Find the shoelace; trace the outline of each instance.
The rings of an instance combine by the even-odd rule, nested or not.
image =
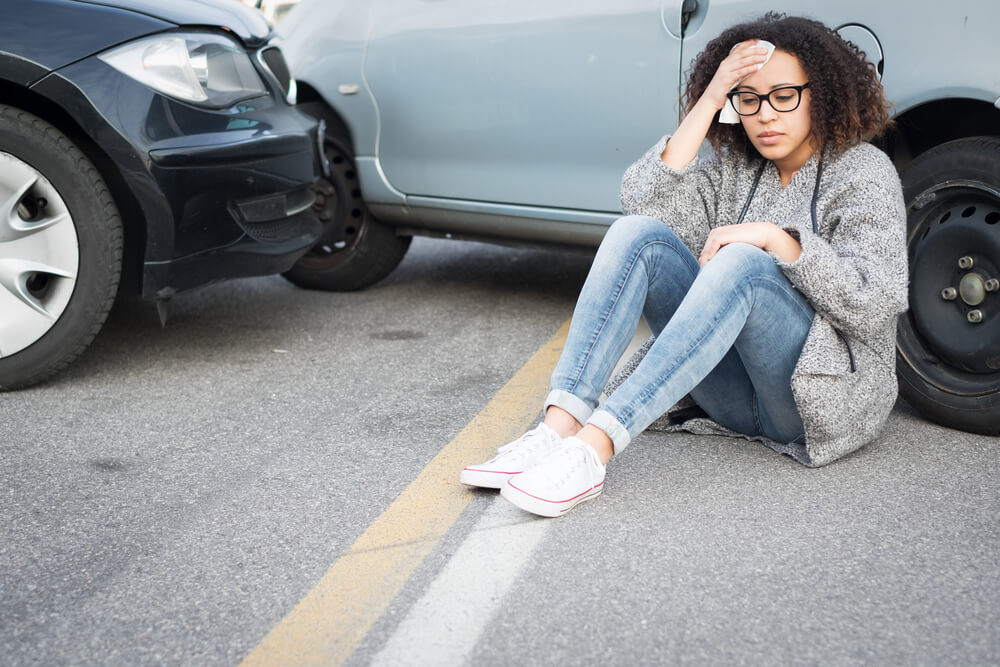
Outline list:
[[[550,461],[554,462],[558,460],[569,463],[565,465],[559,465],[555,479],[555,484],[561,486],[571,477],[578,468],[582,466],[587,469],[589,486],[593,488],[595,484],[594,469],[600,469],[601,465],[597,453],[586,443],[579,441],[566,443],[557,453],[553,454]]]
[[[505,454],[509,452],[513,455],[522,453],[526,454],[534,452],[539,446],[548,440],[546,433],[540,425],[526,433],[518,439],[512,442],[498,448],[497,455]]]

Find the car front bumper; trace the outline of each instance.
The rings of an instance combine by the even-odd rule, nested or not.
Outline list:
[[[164,298],[176,292],[223,279],[279,273],[288,269],[320,238],[322,225],[312,211],[313,185],[321,175],[322,129],[318,122],[287,103],[278,91],[241,102],[228,109],[205,109],[165,97],[93,57],[78,62],[43,79],[33,89],[61,105],[114,167],[119,182],[133,206],[121,205],[127,238],[141,239],[141,294],[146,298]]]

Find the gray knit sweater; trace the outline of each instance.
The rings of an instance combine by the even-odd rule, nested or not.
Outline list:
[[[800,257],[790,264],[772,255],[778,266],[812,305],[816,314],[790,383],[806,430],[805,444],[764,442],[808,466],[822,466],[868,443],[878,435],[894,403],[897,392],[894,346],[897,316],[907,309],[907,262],[905,242],[905,210],[899,178],[887,155],[869,144],[859,144],[842,153],[825,152],[816,206],[818,234],[812,232],[810,208],[817,174],[818,157],[811,158],[783,190],[776,167],[768,163],[743,221],[766,221],[799,231],[802,249]],[[697,159],[681,171],[670,169],[659,158],[668,137],[662,139],[624,173],[621,196],[623,212],[656,218],[666,222],[697,257],[711,227],[735,223],[745,203],[760,162],[731,155]],[[695,432],[733,434],[707,419],[690,419],[680,427]],[[624,376],[633,369],[648,346],[626,365]],[[621,375],[610,386],[620,384]]]

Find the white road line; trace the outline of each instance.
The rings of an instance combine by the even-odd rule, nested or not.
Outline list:
[[[414,604],[396,630],[370,664],[377,667],[424,666],[428,664],[449,666],[466,664],[482,633],[497,611],[554,519],[540,519],[524,512],[498,497],[478,521],[471,532],[421,598]],[[649,329],[642,322],[618,366],[627,360],[649,335]]]
[[[390,639],[372,661],[375,666],[394,667],[402,665],[461,665],[467,661],[481,634],[499,608],[502,601],[542,539],[552,520],[533,517],[498,497],[479,520],[471,533],[419,601],[415,603]]]

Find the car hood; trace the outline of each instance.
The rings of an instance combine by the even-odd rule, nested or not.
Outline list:
[[[272,30],[271,26],[260,12],[239,2],[210,0],[87,0],[88,4],[93,4],[122,9],[143,14],[179,25],[191,25],[221,27],[229,29],[249,46],[258,45],[266,41]]]

